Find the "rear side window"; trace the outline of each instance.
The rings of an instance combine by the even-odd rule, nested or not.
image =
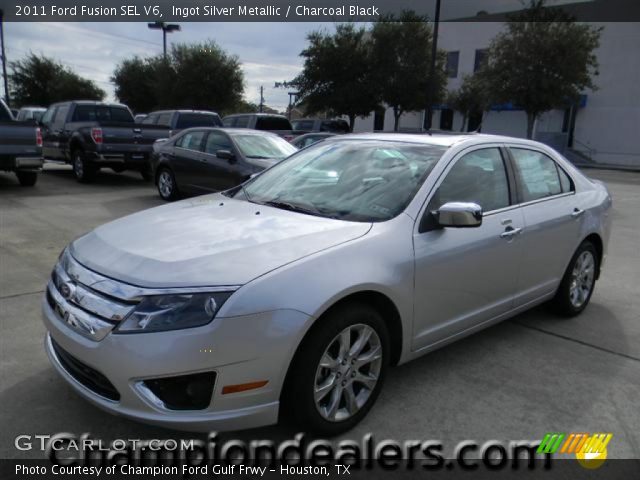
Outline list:
[[[57,108],[57,109],[52,123],[57,127],[61,127],[63,126],[69,111],[69,105],[62,105]]]
[[[562,193],[565,188],[571,191],[571,181],[563,171],[562,174],[565,178],[561,180],[560,172],[555,161],[543,153],[532,150],[520,148],[510,148],[511,152],[513,156],[514,160],[520,196],[522,202],[528,202],[548,197]],[[564,182],[564,189],[562,184]]]
[[[236,119],[233,117],[231,118],[227,118],[223,119],[223,126],[226,127],[233,127]]]
[[[57,107],[52,107],[47,110],[44,114],[41,120],[43,124],[47,125],[51,123],[57,109]]]
[[[473,151],[460,158],[448,173],[431,200],[429,206],[430,211],[436,210],[446,203],[451,202],[472,202],[481,206],[484,212],[496,210],[510,205],[508,182],[504,164],[499,148],[486,148]]]
[[[247,128],[249,123],[249,117],[247,116],[238,116],[240,117],[235,117],[231,119],[228,119],[233,122],[232,126],[235,128]]]
[[[173,114],[170,112],[166,113],[163,113],[158,115],[156,124],[159,125],[169,127],[171,126],[171,118]]]
[[[189,132],[184,135],[177,140],[176,146],[182,148],[189,150],[202,151],[202,143],[204,138],[205,132],[203,131],[192,131],[194,132]]]
[[[316,123],[312,120],[300,120],[292,122],[292,126],[294,130],[312,131],[314,127],[314,123]]]
[[[218,115],[213,114],[195,113],[180,113],[178,119],[176,126],[177,129],[184,129],[194,127],[198,127],[221,126],[222,124]]]
[[[265,117],[258,117],[257,119],[255,128],[258,130],[292,130],[291,125],[287,118],[271,116]]]
[[[149,125],[156,124],[157,118],[158,120],[158,115],[156,114],[150,114],[141,121],[141,124],[145,125]]]
[[[326,132],[341,133],[349,133],[349,126],[347,122],[343,120],[328,120],[322,122],[321,126],[320,131]]]

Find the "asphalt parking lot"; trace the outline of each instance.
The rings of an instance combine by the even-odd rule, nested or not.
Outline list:
[[[614,196],[614,221],[607,262],[590,304],[581,316],[569,320],[557,317],[543,306],[391,371],[378,401],[368,417],[346,437],[358,440],[369,431],[379,440],[438,439],[451,450],[462,440],[540,440],[546,432],[612,432],[608,458],[640,458],[640,217],[640,173],[589,170],[586,174],[605,181]],[[0,399],[1,458],[42,457],[39,451],[17,452],[12,443],[19,434],[89,433],[106,441],[116,438],[194,438],[192,434],[147,426],[106,414],[80,398],[55,374],[46,357],[42,344],[45,330],[40,318],[40,301],[47,279],[61,249],[72,239],[109,220],[163,203],[152,185],[142,181],[139,175],[104,173],[92,185],[78,185],[68,167],[48,165],[34,188],[20,188],[12,175],[0,173]],[[224,438],[285,439],[295,433],[276,426],[256,430],[225,433]]]

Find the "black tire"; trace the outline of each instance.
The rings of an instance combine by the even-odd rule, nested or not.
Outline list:
[[[71,156],[72,160],[73,171],[76,178],[79,182],[84,183],[89,183],[94,179],[97,172],[97,169],[87,161],[83,151],[79,149],[73,151]]]
[[[21,186],[34,186],[37,181],[38,173],[31,171],[17,171],[16,174],[18,180]]]
[[[172,201],[176,200],[179,196],[179,191],[178,186],[173,173],[169,168],[163,167],[158,171],[156,179],[156,185],[160,196],[163,200],[168,201]],[[168,189],[164,188],[165,185],[171,185]],[[165,181],[170,183],[161,185],[161,182],[165,182]]]
[[[551,303],[555,310],[563,316],[572,317],[581,313],[587,306],[594,291],[597,274],[599,267],[599,256],[594,244],[589,241],[584,241],[578,248],[574,254],[569,264],[554,298]],[[582,282],[584,285],[591,283],[587,294],[583,288],[583,296],[578,303],[572,300],[572,287],[575,287],[576,276],[575,271],[580,258],[591,258],[593,262],[591,280]],[[583,274],[582,279],[586,278]]]
[[[282,397],[282,419],[294,423],[297,430],[301,427],[308,432],[325,436],[334,436],[349,430],[364,418],[375,402],[384,382],[390,358],[390,344],[388,330],[381,315],[374,309],[364,304],[354,302],[342,305],[332,310],[320,319],[305,338],[299,347],[288,373]],[[320,368],[320,359],[335,340],[336,336],[350,326],[359,326],[361,325],[371,327],[378,336],[382,354],[380,369],[377,382],[366,400],[353,415],[343,420],[331,421],[321,415],[314,396],[316,385],[316,376]],[[344,379],[351,376],[346,372],[342,378]]]

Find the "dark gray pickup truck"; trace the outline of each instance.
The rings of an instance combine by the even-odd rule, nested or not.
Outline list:
[[[10,111],[0,99],[0,170],[15,173],[21,185],[26,186],[32,186],[36,184],[38,174],[42,166],[41,150],[42,140],[40,129],[31,123],[23,123],[14,121]]]
[[[149,125],[144,127],[135,123],[129,108],[121,104],[90,101],[72,101],[54,104],[47,110],[40,121],[43,139],[43,156],[47,159],[63,161],[72,165],[76,178],[82,182],[89,182],[101,168],[110,168],[115,171],[134,170],[139,171],[145,180],[151,180],[151,172],[149,160],[153,144],[157,139],[168,137],[168,131],[165,127]]]

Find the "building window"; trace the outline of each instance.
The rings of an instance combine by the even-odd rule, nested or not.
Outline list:
[[[440,112],[440,129],[450,131],[453,127],[453,122],[454,114],[453,110],[449,109],[442,109]]]
[[[475,72],[479,70],[485,63],[487,59],[487,49],[478,49],[475,51],[474,72]]]
[[[449,78],[456,78],[458,74],[459,52],[455,51],[456,52],[448,52],[447,55],[446,70]]]

